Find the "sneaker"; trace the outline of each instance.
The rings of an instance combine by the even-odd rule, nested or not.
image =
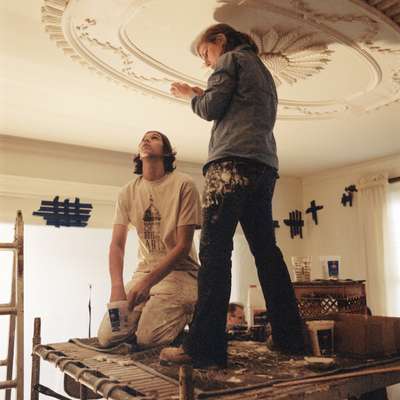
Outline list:
[[[192,357],[186,353],[182,346],[178,347],[167,347],[163,349],[160,353],[160,364],[165,365],[174,365],[172,364],[181,365],[185,365],[193,363]]]

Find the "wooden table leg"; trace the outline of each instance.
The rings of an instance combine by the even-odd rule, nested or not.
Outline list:
[[[32,353],[32,360],[31,383],[31,400],[39,400],[39,393],[35,390],[35,386],[39,384],[40,376],[40,356],[36,355]],[[32,341],[32,350],[36,345],[41,343],[41,322],[40,318],[34,318],[34,333]]]
[[[188,366],[181,366],[179,370],[179,400],[194,400],[194,393],[193,374],[193,370],[192,366],[186,365]]]

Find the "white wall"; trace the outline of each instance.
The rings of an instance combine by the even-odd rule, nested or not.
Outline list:
[[[304,243],[304,253],[313,256],[312,278],[323,278],[323,272],[319,262],[319,257],[329,255],[339,255],[342,259],[340,278],[366,279],[366,270],[361,261],[359,240],[360,234],[358,226],[357,193],[354,194],[353,207],[343,207],[341,203],[341,197],[344,192],[344,188],[352,184],[357,185],[361,177],[375,174],[381,172],[388,172],[390,176],[400,176],[400,155],[330,171],[303,178],[303,209],[309,208],[311,200],[316,200],[318,205],[323,205],[324,209],[318,212],[319,225],[315,225],[309,214],[306,218],[305,224],[306,232]]]
[[[43,218],[32,216],[33,211],[38,210],[41,200],[49,200],[59,194],[61,200],[68,198],[72,200],[76,197],[80,198],[81,202],[90,202],[94,207],[88,226],[106,228],[110,228],[113,212],[113,204],[119,188],[133,178],[132,165],[132,156],[128,154],[39,141],[30,140],[0,135],[1,154],[0,161],[0,221],[14,222],[16,209],[22,209],[26,223],[45,225]]]
[[[109,296],[108,257],[108,247],[111,236],[111,229],[99,229],[61,228],[25,225],[25,256],[24,260],[25,284],[25,386],[25,398],[29,398],[30,373],[31,361],[30,356],[34,317],[42,318],[42,343],[64,342],[71,338],[88,336],[89,319],[88,314],[89,284],[92,284],[92,336],[95,336]],[[0,284],[0,303],[9,302],[11,279],[11,254],[2,252],[0,260],[2,269]],[[124,276],[127,280],[135,269],[137,246],[136,235],[132,231],[128,237]],[[55,373],[55,368],[42,363],[41,383],[54,388],[55,382],[58,390],[62,387],[59,373]],[[0,359],[6,358],[6,338],[8,330],[8,317],[2,316],[0,320]],[[13,224],[0,224],[0,242],[8,242],[12,240]],[[5,368],[0,369],[0,380],[5,379]],[[2,390],[0,396],[5,395]]]

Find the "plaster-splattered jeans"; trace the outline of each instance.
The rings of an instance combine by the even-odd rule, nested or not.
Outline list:
[[[226,363],[227,356],[226,325],[226,318],[231,286],[231,255],[233,247],[233,237],[238,222],[240,222],[256,263],[259,280],[267,303],[275,344],[289,351],[303,351],[303,342],[301,321],[289,275],[281,252],[276,243],[272,215],[272,200],[277,174],[275,170],[260,163],[249,163],[235,160],[216,162],[210,165],[206,173],[203,200],[203,224],[200,245],[200,256],[201,266],[198,279],[198,300],[193,321],[190,327],[189,335],[184,343],[185,351],[200,362],[215,362],[222,365]]]

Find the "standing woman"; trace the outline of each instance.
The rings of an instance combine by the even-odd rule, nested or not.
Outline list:
[[[278,350],[290,353],[304,352],[302,326],[290,277],[281,252],[276,244],[272,213],[272,200],[278,168],[278,161],[273,131],[277,110],[277,94],[272,76],[258,56],[259,49],[249,35],[238,31],[226,24],[218,24],[210,27],[204,32],[197,43],[197,52],[207,66],[214,70],[208,81],[207,88],[204,92],[199,88],[182,83],[173,83],[171,93],[176,97],[190,99],[193,112],[205,120],[214,121],[209,146],[208,160],[204,166],[205,186],[203,197],[203,225],[200,244],[200,256],[201,266],[198,279],[198,301],[188,337],[181,348],[165,348],[161,354],[162,361],[180,363],[191,362],[197,367],[216,365],[224,368],[227,362],[226,319],[231,287],[231,255],[233,247],[233,238],[236,226],[240,222],[256,263],[259,280],[267,304],[274,344]]]

